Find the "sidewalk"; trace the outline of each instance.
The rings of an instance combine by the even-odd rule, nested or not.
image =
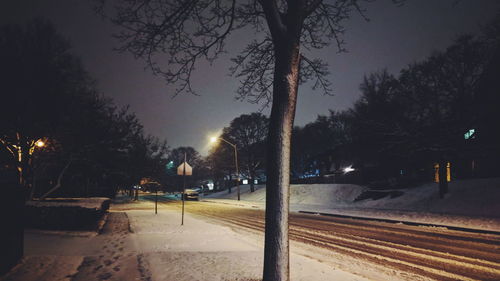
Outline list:
[[[226,227],[209,223],[186,214],[183,227],[180,223],[180,212],[176,210],[169,210],[161,209],[156,216],[152,210],[127,211],[130,221],[131,228],[139,249],[142,251],[144,268],[149,272],[152,280],[229,280],[261,280],[263,264],[263,248],[249,238]],[[335,269],[311,259],[291,254],[291,279],[295,281],[306,281],[315,280],[319,281],[336,280],[367,280],[355,275]]]
[[[157,215],[154,214],[153,203],[141,202],[130,205],[124,204],[112,208],[102,235],[92,236],[87,235],[81,236],[70,235],[66,233],[30,231],[26,233],[26,248],[24,261],[0,280],[47,281],[72,280],[151,280],[155,281],[238,280],[261,280],[263,264],[263,250],[259,243],[241,233],[237,233],[226,227],[205,222],[189,215],[185,215],[184,226],[180,226],[180,214],[178,210],[160,209]],[[367,279],[342,271],[338,270],[309,258],[291,254],[291,277],[292,281],[363,280]]]

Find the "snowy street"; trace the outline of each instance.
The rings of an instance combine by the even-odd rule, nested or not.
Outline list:
[[[181,280],[260,280],[262,274],[263,252],[259,236],[232,231],[229,227],[215,224],[210,220],[186,214],[184,226],[180,226],[180,212],[176,205],[160,205],[158,214],[154,215],[154,204],[146,201],[113,205],[106,224],[101,234],[97,235],[86,232],[68,232],[27,230],[25,236],[25,256],[22,263],[14,268],[0,280],[45,281],[73,280],[77,281],[86,280]],[[357,275],[350,273],[293,252],[291,256],[291,280],[317,280],[322,281],[333,280],[370,280]]]
[[[181,203],[161,196],[158,205],[158,214],[154,213],[154,196],[147,195],[134,202],[117,202],[113,204],[102,233],[27,230],[25,236],[25,257],[22,263],[1,279],[2,281],[115,280],[260,280],[263,266],[263,239],[264,215],[263,210],[249,204],[224,201],[216,202],[186,201],[186,216],[181,227]],[[293,281],[304,280],[500,280],[500,235],[493,233],[481,233],[451,230],[439,227],[412,226],[385,222],[295,213],[290,214],[291,253],[291,277]]]
[[[290,217],[290,230],[292,242],[292,252],[296,252],[337,268],[377,280],[395,280],[399,279],[412,280],[500,280],[500,236],[496,234],[489,234],[459,231],[442,228],[416,226],[363,220],[292,213]],[[211,219],[229,226],[242,234],[253,233],[262,239],[264,224],[264,214],[263,210],[209,202],[188,202],[186,208],[188,212]],[[174,206],[179,206],[178,202],[169,201],[160,204]]]

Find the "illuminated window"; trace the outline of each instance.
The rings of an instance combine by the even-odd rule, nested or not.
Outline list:
[[[440,164],[436,163],[434,165],[435,172],[434,176],[434,181],[437,183],[439,183],[439,165]],[[447,167],[446,172],[447,182],[450,182],[451,180],[451,163],[449,162],[447,162]]]

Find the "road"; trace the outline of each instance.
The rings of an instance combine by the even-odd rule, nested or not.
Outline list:
[[[328,261],[329,257],[336,257],[335,266],[350,267],[345,263],[351,263],[351,271],[353,261],[360,265],[391,274],[398,271],[398,276],[403,279],[414,280],[500,280],[500,235],[468,232],[432,227],[413,226],[382,222],[294,213],[290,213],[290,240],[305,249],[301,252],[314,252],[315,258],[320,255],[322,260]],[[244,208],[231,205],[208,202],[198,202],[188,201],[186,211],[192,214],[205,217],[217,222],[231,226],[236,229],[253,231],[262,236],[264,228],[264,211],[259,209]],[[171,201],[160,197],[160,206],[172,208],[180,208],[179,201]],[[154,196],[143,196],[147,200],[154,200]]]

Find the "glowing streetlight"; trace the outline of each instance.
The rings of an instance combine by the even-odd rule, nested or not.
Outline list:
[[[240,194],[239,179],[240,181],[238,167],[237,153],[237,149],[236,145],[220,137],[211,137],[210,140],[211,143],[214,143],[218,141],[216,140],[221,140],[232,146],[234,149],[235,160],[235,164],[237,179],[237,199],[239,202],[240,198]]]
[[[31,142],[28,152],[29,155],[31,155],[34,153],[36,148],[42,149],[41,148],[45,147],[46,143],[41,139],[40,139],[35,142]],[[19,162],[21,162],[22,156],[22,152],[19,148],[18,151],[18,156]]]
[[[34,144],[38,147],[41,148],[45,146],[45,142],[41,140],[39,140]]]

